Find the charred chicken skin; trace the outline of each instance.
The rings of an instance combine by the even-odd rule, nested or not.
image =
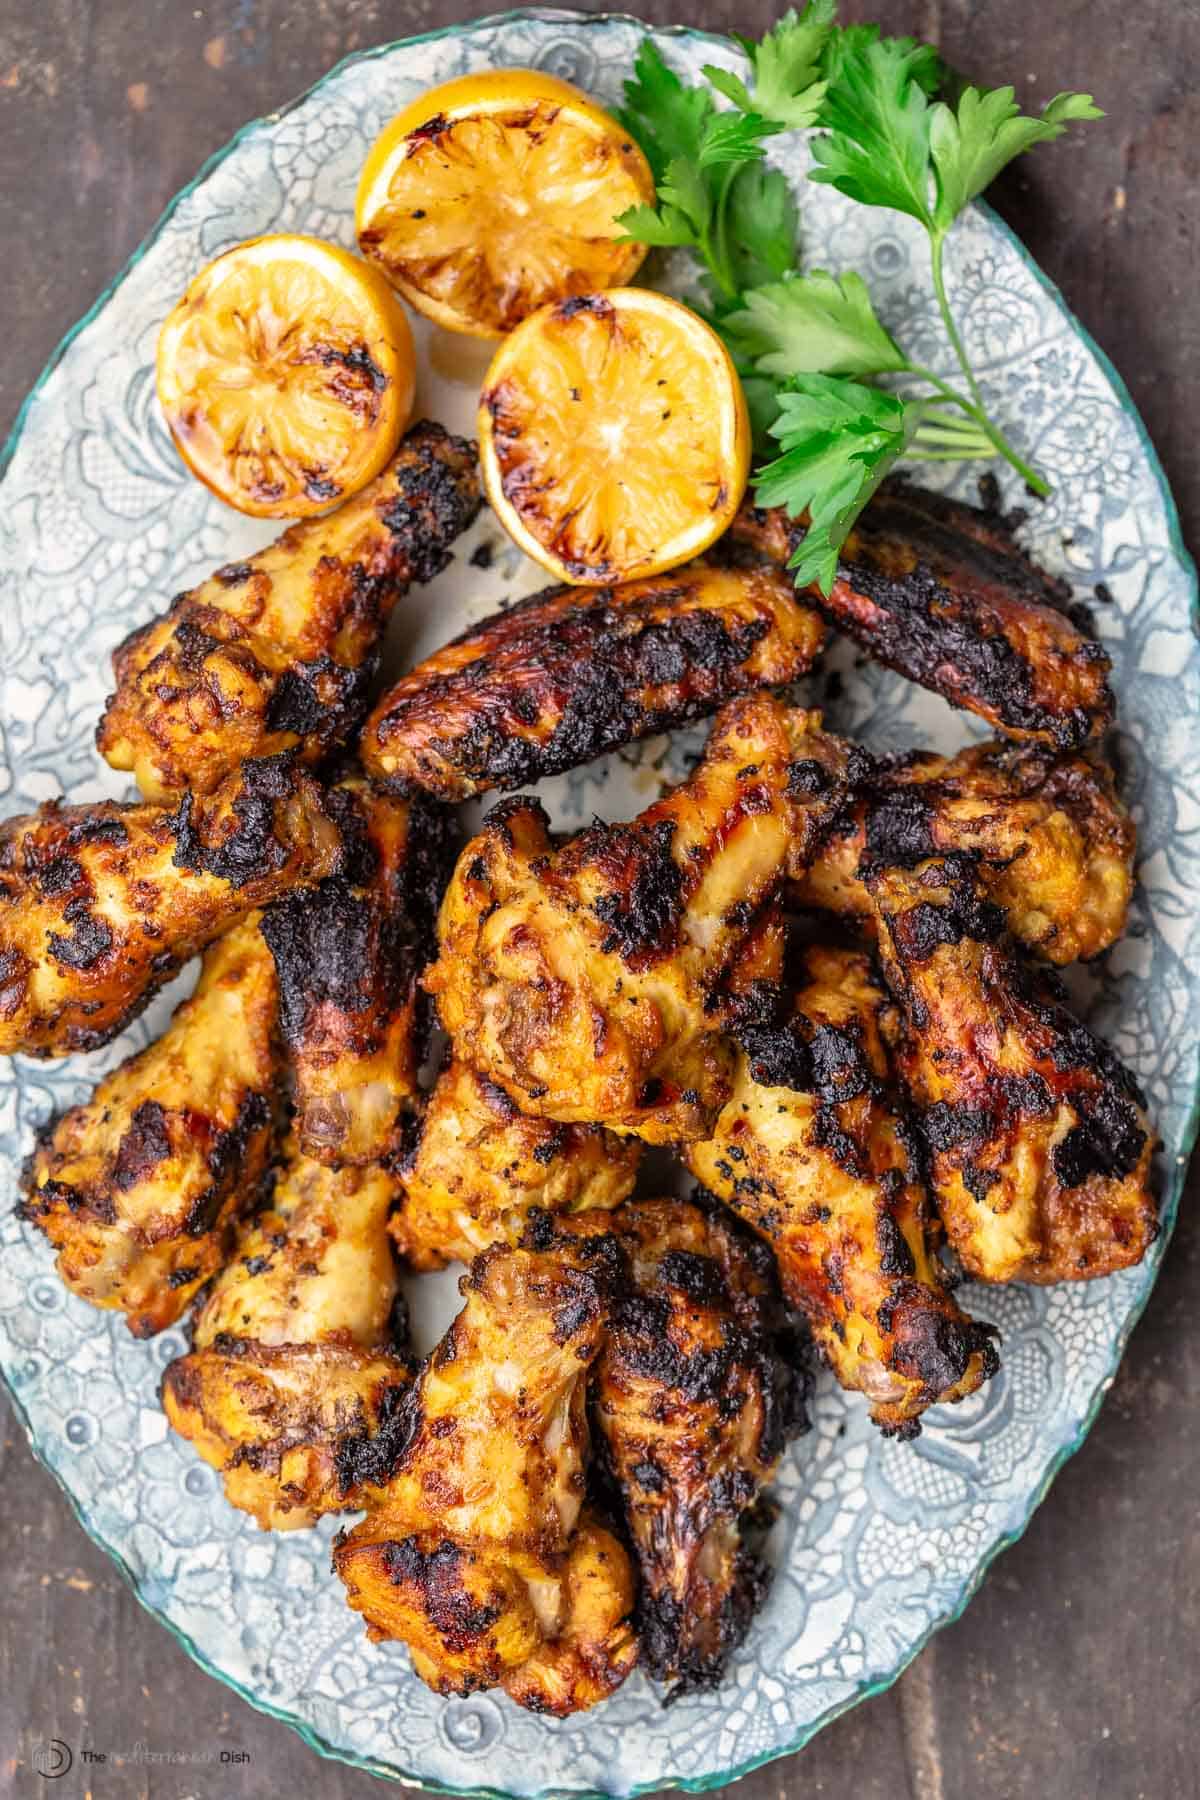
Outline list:
[[[292,525],[274,544],[243,561],[225,566],[195,589],[178,597],[165,615],[134,632],[113,654],[116,687],[97,732],[98,748],[113,768],[130,771],[147,800],[210,793],[245,760],[297,748],[305,760],[316,760],[345,739],[363,716],[377,667],[381,637],[393,607],[411,584],[432,579],[449,562],[450,546],[471,521],[480,505],[474,447],[428,422],[411,428],[390,468],[334,513]]]
[[[933,1251],[940,1235],[921,1177],[919,1147],[894,1088],[888,1042],[897,1028],[896,1009],[862,953],[809,946],[795,977],[789,1015],[776,1020],[753,995],[736,1018],[741,1047],[735,1089],[709,1141],[688,1147],[691,1171],[773,1245],[786,1298],[805,1317],[819,1350],[843,1387],[866,1395],[875,1422],[888,1434],[915,1435],[924,1409],[972,1393],[998,1366],[989,1328],[969,1320],[954,1302]]]
[[[1153,1143],[1138,1087],[1111,1050],[1068,1013],[1054,973],[1023,961],[1005,933],[1003,912],[990,900],[975,857],[961,852],[904,867],[880,865],[868,875],[885,975],[905,1014],[899,1065],[919,1106],[931,1161],[933,1191],[950,1241],[968,1272],[982,1280],[1046,1282],[1095,1278],[1140,1262],[1158,1230],[1149,1181]]]
[[[330,791],[327,804],[339,827],[343,848],[340,869],[316,887],[289,893],[267,909],[262,926],[279,974],[282,1029],[292,1068],[300,1145],[304,1154],[329,1163],[363,1164],[382,1158],[390,1148],[401,1109],[418,1094],[417,1071],[424,1052],[426,1003],[417,983],[434,950],[436,910],[453,841],[447,816],[419,798],[412,803],[383,796],[360,777],[349,777]]]
[[[91,1099],[51,1123],[27,1170],[23,1215],[41,1227],[58,1253],[58,1270],[69,1289],[98,1307],[123,1311],[132,1334],[147,1338],[175,1322],[229,1253],[236,1219],[256,1201],[269,1158],[277,1073],[275,976],[271,959],[252,917],[220,939],[206,955],[196,991],[178,1010],[164,1036],[102,1080]]]
[[[412,1382],[412,1367],[398,1343],[397,1278],[387,1232],[387,1214],[396,1194],[393,1179],[381,1168],[332,1170],[306,1157],[293,1137],[287,1146],[270,1206],[242,1231],[234,1256],[217,1278],[195,1321],[192,1351],[167,1367],[161,1389],[169,1423],[222,1475],[227,1499],[267,1529],[288,1530],[310,1525],[321,1515],[359,1505],[344,1472],[347,1446],[382,1430]]]
[[[684,1690],[716,1684],[766,1592],[768,1571],[746,1537],[749,1516],[788,1439],[807,1427],[807,1373],[780,1353],[782,1312],[771,1252],[725,1213],[674,1200],[631,1202],[613,1216],[612,1226],[626,1252],[630,1277],[617,1296],[595,1378],[595,1418],[641,1573],[638,1625],[644,1662],[651,1674]],[[556,1222],[564,1235],[591,1225],[587,1216]]]
[[[760,907],[778,891],[786,869],[800,870],[845,799],[850,754],[816,728],[815,715],[791,712],[765,695],[733,701],[717,718],[702,761],[688,780],[627,825],[595,825],[556,851],[541,806],[526,798],[500,803],[461,856],[443,903],[439,923],[440,957],[425,980],[459,1053],[511,1095],[524,1112],[564,1122],[600,1123],[658,1144],[704,1136],[728,1096],[733,1061],[711,1004],[720,978],[738,952]]]
[[[399,1164],[403,1203],[390,1222],[394,1241],[405,1261],[418,1270],[437,1269],[454,1260],[465,1262],[500,1239],[516,1241],[535,1207],[549,1213],[616,1207],[632,1192],[642,1146],[636,1140],[620,1138],[598,1126],[559,1123],[524,1115],[504,1090],[455,1057],[438,1077],[420,1122],[418,1138]]]
[[[829,912],[870,928],[874,909],[860,873],[860,860],[895,862],[962,850],[978,852],[990,898],[1002,907],[1012,936],[1057,965],[1095,956],[1115,943],[1124,931],[1132,891],[1136,828],[1116,795],[1112,771],[1092,753],[1058,755],[1038,746],[992,742],[969,747],[950,759],[922,753],[878,764],[859,791],[854,807],[792,891],[797,903]]]
[[[49,805],[0,826],[0,1053],[48,1056],[96,1048],[113,1038],[188,959],[263,904],[297,884],[314,883],[336,867],[340,839],[315,783],[284,756],[249,763],[203,802],[186,795],[175,811],[146,804]]]
[[[370,771],[405,790],[421,789],[451,802],[488,789],[510,790],[581,764],[611,749],[709,713],[740,692],[792,682],[813,665],[826,633],[818,614],[798,603],[789,578],[767,564],[738,570],[700,562],[666,575],[617,587],[550,589],[486,620],[405,675],[376,706],[364,733],[362,755]]]
[[[577,1591],[583,1571],[570,1557],[583,1497],[588,1444],[587,1377],[602,1346],[606,1308],[621,1271],[620,1252],[610,1235],[582,1238],[571,1252],[495,1246],[479,1257],[461,1283],[466,1303],[389,1427],[349,1459],[375,1509],[334,1548],[334,1566],[373,1639],[401,1639],[409,1646],[416,1671],[438,1692],[463,1694],[504,1683],[522,1703],[542,1710],[571,1711],[573,1689],[563,1690],[561,1662],[549,1668],[546,1654],[579,1649],[579,1631],[599,1616],[602,1641],[588,1644],[589,1683],[578,1703],[589,1704],[620,1683],[637,1655],[623,1599],[631,1592],[615,1539],[604,1545],[618,1602],[595,1608]]]
[[[982,718],[1007,735],[1071,750],[1102,734],[1112,718],[1113,702],[1107,679],[1111,664],[1101,646],[1070,615],[1070,590],[1041,571],[1020,551],[1004,518],[894,480],[884,486],[861,515],[847,539],[830,597],[810,594],[831,623],[855,640],[873,659]],[[806,529],[782,512],[747,507],[730,527],[735,540],[785,564]]]

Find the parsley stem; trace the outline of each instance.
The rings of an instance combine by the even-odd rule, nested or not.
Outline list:
[[[712,237],[706,233],[701,242],[701,249],[714,280],[725,298],[736,301],[739,297],[739,290],[729,266],[727,235],[728,198],[732,183],[740,165],[732,162],[724,170],[716,199],[715,211],[715,233]]]
[[[945,237],[943,231],[932,231],[930,235],[933,284],[941,318],[957,360],[966,379],[979,423],[998,453],[1006,459],[1034,493],[1043,498],[1050,494],[1051,488],[1044,478],[1025,461],[987,414],[982,394],[969,362],[964,344],[949,306],[945,285],[943,259]]]

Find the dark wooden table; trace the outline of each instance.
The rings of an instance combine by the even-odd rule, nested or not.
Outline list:
[[[737,1791],[746,1800],[797,1792],[875,1800],[1186,1800],[1200,1792],[1200,1554],[1195,1535],[1200,1474],[1200,1231],[1191,1215],[1195,1178],[1164,1273],[1091,1439],[960,1622],[940,1635],[893,1690],[837,1721],[799,1757],[752,1775]],[[0,321],[0,431],[58,339],[121,265],[172,195],[242,122],[287,100],[349,51],[480,12],[457,0],[0,0]],[[1042,98],[1064,86],[1092,89],[1108,111],[1107,123],[1026,162],[999,182],[993,196],[1124,374],[1164,460],[1193,543],[1200,537],[1200,257],[1200,3],[1190,0],[942,0],[878,0],[842,10],[931,38],[969,75]],[[242,1751],[250,1760],[232,1766],[72,1771],[51,1793],[154,1796],[154,1800],[347,1800],[381,1792],[369,1777],[317,1759],[289,1729],[257,1714],[200,1672],[139,1607],[107,1558],[82,1535],[56,1485],[37,1466],[5,1408],[0,1467],[0,1793],[45,1793],[28,1760],[37,1739]],[[775,14],[768,0],[640,0],[645,16],[721,29],[761,30]]]

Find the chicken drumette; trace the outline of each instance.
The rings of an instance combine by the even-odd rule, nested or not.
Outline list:
[[[165,1035],[102,1081],[90,1100],[52,1122],[28,1165],[23,1213],[43,1230],[57,1251],[59,1272],[69,1288],[96,1306],[124,1311],[132,1333],[147,1337],[174,1323],[229,1252],[237,1216],[254,1204],[268,1164],[279,1066],[276,1042],[276,984],[272,961],[252,916],[208,950],[194,995],[178,1009]]]
[[[365,713],[383,631],[393,607],[411,584],[429,580],[448,563],[450,543],[467,527],[480,505],[474,447],[428,422],[412,426],[393,462],[377,479],[331,514],[294,524],[274,544],[243,561],[225,566],[197,588],[178,597],[164,616],[136,630],[113,654],[116,687],[97,732],[98,747],[113,768],[130,771],[148,800],[211,791],[245,760],[296,748],[306,760],[316,760],[347,737]]]
[[[843,1387],[866,1395],[876,1422],[887,1432],[914,1436],[925,1408],[961,1398],[976,1389],[997,1368],[991,1330],[968,1319],[954,1302],[934,1253],[940,1233],[922,1180],[920,1150],[894,1086],[888,1042],[898,1028],[896,1010],[862,953],[811,946],[788,982],[791,1001],[779,1018],[757,988],[730,1005],[741,1044],[736,1085],[710,1140],[688,1147],[691,1171],[773,1245],[785,1296],[803,1315],[822,1354]]]
[[[719,1209],[671,1200],[633,1202],[613,1215],[611,1225],[626,1253],[630,1274],[614,1299],[606,1340],[595,1373],[595,1410],[607,1462],[640,1566],[639,1633],[645,1665],[657,1679],[678,1683],[680,1692],[716,1683],[758,1608],[769,1584],[768,1570],[749,1540],[753,1510],[789,1438],[807,1428],[807,1374],[795,1340],[785,1329],[771,1252]],[[546,1226],[562,1235],[597,1227],[586,1215]]]
[[[348,777],[331,790],[327,804],[340,829],[343,849],[339,870],[316,887],[287,894],[265,912],[262,931],[274,955],[279,976],[282,1028],[292,1067],[297,1110],[296,1129],[304,1153],[330,1163],[368,1163],[387,1154],[402,1107],[417,1094],[417,1072],[425,1047],[425,1009],[417,982],[434,949],[436,908],[450,860],[453,834],[447,815],[427,802],[389,799],[360,777]]]
[[[372,773],[407,790],[422,789],[448,801],[493,788],[509,790],[576,766],[610,749],[710,713],[738,693],[792,681],[812,666],[826,633],[818,614],[798,603],[790,579],[773,567],[725,568],[702,561],[664,575],[614,588],[552,588],[482,622],[410,671],[378,702],[364,733],[362,755]]]
[[[383,1433],[364,1441],[354,1466],[374,1510],[334,1547],[334,1566],[374,1639],[400,1639],[409,1646],[417,1673],[440,1693],[463,1693],[502,1684],[523,1704],[540,1711],[569,1712],[593,1703],[618,1686],[635,1663],[638,1649],[630,1620],[632,1586],[625,1552],[596,1520],[580,1519],[588,1447],[587,1376],[602,1346],[607,1305],[622,1270],[619,1248],[603,1233],[549,1250],[495,1246],[477,1259],[461,1283],[467,1304],[425,1366],[409,1398]]]
[[[815,715],[791,712],[765,695],[736,700],[718,716],[701,763],[688,780],[627,825],[595,825],[556,850],[541,806],[527,798],[500,803],[460,858],[439,919],[440,958],[425,980],[460,1054],[510,1093],[525,1112],[566,1122],[598,1123],[660,1143],[703,1137],[728,1096],[733,1060],[713,1011],[716,986],[743,943],[759,908],[776,894],[787,870],[798,874],[843,801],[853,754],[817,729]]]
[[[54,803],[0,825],[0,1053],[48,1056],[96,1048],[116,1035],[185,961],[263,904],[298,885],[313,884],[337,867],[341,840],[315,783],[285,755],[248,763],[204,801],[186,795],[175,812],[155,805],[106,803],[68,807]]]
[[[417,1270],[436,1269],[453,1260],[467,1262],[498,1239],[516,1240],[534,1208],[553,1213],[616,1207],[632,1192],[642,1148],[636,1139],[621,1139],[600,1126],[559,1123],[523,1115],[505,1091],[455,1057],[440,1074],[422,1116],[415,1142],[399,1162],[399,1177],[404,1200],[391,1221],[392,1236],[403,1258]]]
[[[871,929],[874,911],[859,869],[861,859],[895,861],[959,850],[978,851],[990,898],[1005,910],[1009,932],[1049,961],[1062,964],[1098,955],[1123,933],[1132,892],[1136,829],[1116,794],[1112,771],[1094,752],[1057,754],[1039,746],[992,742],[971,746],[949,759],[926,752],[877,762],[856,795],[855,803],[792,890],[797,904],[824,910]]]
[[[884,485],[850,531],[830,596],[810,595],[826,616],[877,661],[980,716],[1007,735],[1068,749],[1101,735],[1112,718],[1113,698],[1107,683],[1110,661],[1102,648],[1069,612],[1070,590],[1046,575],[1019,550],[1005,518],[896,481]],[[783,564],[804,535],[805,526],[782,513],[746,506],[731,528],[732,537]]]
[[[304,1156],[294,1138],[287,1144],[271,1203],[242,1233],[233,1256],[216,1280],[195,1321],[192,1352],[169,1365],[162,1383],[163,1404],[170,1422],[222,1476],[228,1501],[255,1516],[261,1527],[284,1530],[310,1525],[322,1514],[355,1506],[355,1454],[364,1436],[380,1432],[394,1416],[412,1380],[412,1365],[402,1353],[403,1319],[386,1222],[396,1185],[382,1167],[332,1170]]]
[[[949,1239],[969,1273],[983,1280],[1049,1282],[1102,1276],[1140,1261],[1158,1230],[1149,1182],[1153,1142],[1138,1087],[1111,1050],[1068,1013],[1054,972],[1024,961],[1005,933],[1003,912],[991,902],[975,856],[960,852],[906,866],[877,865],[868,875],[884,972],[905,1013],[899,1064],[917,1103],[930,1152],[933,1191]]]

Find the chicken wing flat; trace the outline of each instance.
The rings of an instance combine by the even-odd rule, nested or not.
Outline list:
[[[280,984],[282,1029],[294,1076],[297,1131],[303,1153],[326,1162],[368,1163],[387,1154],[402,1107],[418,1093],[417,1072],[425,1050],[425,1002],[418,985],[420,973],[435,951],[435,912],[455,841],[447,815],[419,798],[411,803],[381,795],[360,777],[350,777],[331,790],[328,805],[340,828],[343,850],[340,869],[316,887],[288,893],[266,910],[262,930],[275,958]]]
[[[274,544],[242,562],[230,564],[173,602],[167,614],[134,632],[113,654],[116,687],[97,732],[98,749],[113,768],[130,771],[147,800],[210,792],[245,760],[296,748],[306,760],[316,760],[347,737],[363,716],[378,664],[381,636],[393,607],[412,583],[430,580],[449,562],[449,546],[471,521],[480,504],[474,448],[433,423],[412,426],[389,469],[332,514],[294,524]]]
[[[779,1022],[744,1011],[739,1029],[742,1046],[735,1088],[710,1140],[688,1147],[691,1172],[773,1245],[786,1298],[804,1317],[820,1350],[842,1387],[865,1394],[874,1420],[888,1434],[915,1436],[923,1410],[973,1393],[998,1367],[991,1330],[966,1318],[953,1299],[933,1251],[940,1234],[921,1176],[919,1146],[894,1090],[888,1042],[897,1029],[896,1009],[862,953],[811,946],[804,953],[790,1014]]]
[[[802,875],[792,894],[796,902],[871,926],[874,908],[860,874],[860,859],[897,862],[962,850],[978,852],[990,898],[1003,908],[1012,935],[1052,963],[1064,964],[1098,955],[1123,935],[1132,891],[1136,828],[1116,794],[1112,770],[1093,753],[1055,754],[1040,745],[975,744],[949,759],[925,753],[879,763],[859,790],[855,805]]]
[[[195,994],[180,1006],[165,1034],[102,1081],[89,1101],[52,1122],[27,1167],[23,1215],[41,1227],[58,1253],[58,1270],[69,1289],[98,1307],[123,1311],[134,1336],[148,1337],[174,1323],[229,1252],[237,1217],[256,1201],[269,1159],[277,1069],[275,975],[253,916],[218,941],[206,955]]]
[[[621,1271],[620,1251],[609,1235],[583,1239],[573,1253],[495,1246],[477,1259],[461,1284],[467,1304],[433,1353],[389,1430],[363,1444],[355,1467],[374,1510],[334,1547],[334,1566],[374,1640],[398,1638],[408,1644],[417,1673],[438,1692],[462,1694],[503,1682],[570,1628],[568,1547],[580,1517],[588,1443],[586,1392],[589,1371],[601,1348],[607,1303]],[[613,1665],[626,1672],[614,1648]]]
[[[458,1052],[511,1095],[524,1112],[565,1122],[595,1122],[660,1143],[704,1137],[728,1095],[733,1060],[711,1006],[718,981],[737,953],[760,907],[778,891],[786,869],[802,867],[845,798],[850,752],[818,731],[816,715],[793,712],[761,694],[733,702],[718,715],[703,758],[689,779],[627,825],[596,825],[555,850],[541,806],[525,798],[500,803],[458,861],[439,919],[440,958],[425,979]]]
[[[1004,915],[988,897],[975,857],[962,853],[903,867],[880,865],[867,878],[877,912],[879,949],[886,976],[906,1015],[899,1065],[922,1112],[922,1128],[930,1149],[933,1190],[948,1237],[968,1272],[981,1280],[1047,1282],[1097,1277],[1139,1262],[1157,1233],[1156,1211],[1149,1186],[1152,1140],[1139,1088],[1111,1050],[1068,1013],[1053,971],[1024,962],[1004,933]]]
[[[288,1530],[311,1525],[321,1515],[357,1505],[351,1480],[344,1479],[348,1446],[383,1429],[412,1383],[413,1366],[402,1353],[396,1270],[387,1233],[387,1214],[396,1192],[392,1178],[381,1167],[332,1170],[304,1156],[294,1136],[288,1144],[270,1206],[242,1231],[234,1256],[219,1274],[195,1321],[192,1350],[165,1370],[161,1397],[169,1421],[222,1476],[227,1500],[253,1515],[263,1529]]]
[[[812,589],[809,596],[835,626],[852,638],[875,660],[982,718],[1007,735],[1070,750],[1103,733],[1112,718],[1113,700],[1107,681],[1111,663],[1102,648],[1070,615],[1068,586],[1049,577],[1023,554],[999,512],[980,510],[895,480],[884,485],[855,524],[844,546],[838,576],[827,600]],[[781,512],[745,507],[731,528],[734,538],[784,564],[806,531]]]
[[[372,773],[407,790],[422,789],[451,802],[488,789],[509,790],[585,763],[605,751],[709,713],[738,693],[791,682],[812,666],[826,635],[820,616],[797,602],[794,587],[782,572],[767,565],[738,570],[699,562],[665,575],[616,587],[549,589],[489,618],[410,671],[378,703],[363,734],[362,755]]]
[[[455,1057],[438,1077],[421,1120],[418,1137],[399,1165],[403,1204],[391,1219],[391,1234],[402,1257],[417,1270],[437,1269],[454,1260],[468,1262],[494,1242],[519,1238],[533,1208],[552,1213],[618,1206],[633,1189],[642,1147],[636,1139],[621,1139],[600,1126],[559,1123],[523,1115],[505,1091]]]
[[[612,1225],[627,1253],[631,1278],[617,1297],[595,1378],[595,1415],[640,1568],[639,1635],[648,1672],[685,1690],[716,1684],[765,1594],[769,1573],[744,1535],[749,1515],[789,1438],[807,1427],[807,1374],[779,1354],[780,1298],[771,1252],[727,1215],[673,1199],[631,1203],[613,1216]],[[587,1217],[560,1222],[563,1233],[590,1225]]]
[[[185,797],[175,812],[154,805],[105,802],[79,807],[52,803],[0,826],[0,1054],[56,1055],[97,1048],[115,1036],[188,959],[259,906],[299,883],[314,883],[336,867],[340,838],[316,784],[285,756],[249,763],[204,802]]]

